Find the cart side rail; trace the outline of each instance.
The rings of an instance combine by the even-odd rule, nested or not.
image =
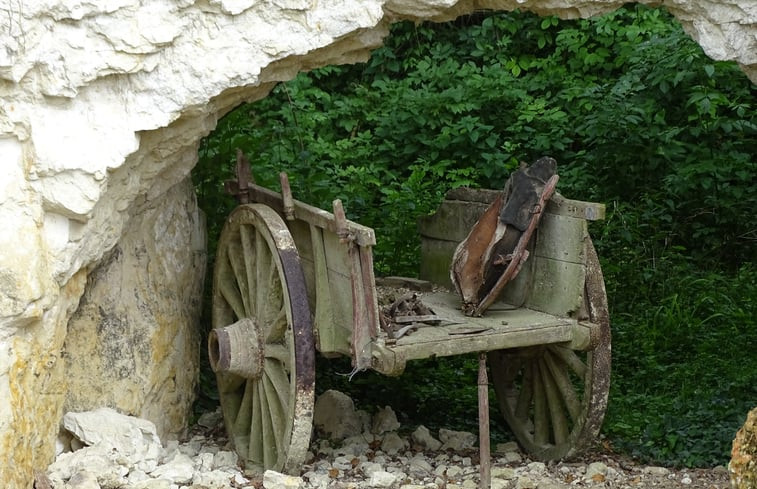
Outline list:
[[[520,307],[524,307],[562,317],[582,315],[586,267],[585,244],[590,241],[587,221],[605,218],[605,205],[568,199],[556,193],[548,202],[530,249],[531,257],[526,261],[517,277],[504,288],[499,301]],[[500,191],[461,188],[448,192],[444,201],[434,215],[421,219],[419,224],[422,240],[422,248],[420,277],[435,283],[450,287],[449,267],[456,248]]]
[[[254,184],[249,184],[247,190],[249,201],[265,204],[284,216],[299,252],[308,290],[308,299],[313,315],[313,324],[317,350],[327,356],[336,354],[350,356],[356,369],[362,370],[369,368],[372,360],[370,344],[378,335],[379,323],[372,253],[372,247],[376,244],[375,233],[373,229],[324,210],[291,198],[286,192],[279,193]]]

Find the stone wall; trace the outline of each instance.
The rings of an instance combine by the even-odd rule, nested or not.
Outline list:
[[[119,242],[90,274],[77,310],[69,321],[62,353],[65,359],[66,385],[65,411],[86,411],[105,406],[116,409],[122,413],[152,420],[162,440],[180,432],[187,424],[199,370],[198,355],[200,341],[198,324],[205,267],[205,242],[203,217],[198,209],[191,181],[186,179],[142,210],[132,219]]]
[[[4,227],[0,241],[0,487],[31,488],[33,468],[44,468],[51,460],[63,406],[116,403],[114,391],[124,385],[111,379],[167,379],[181,354],[170,356],[164,368],[150,363],[174,338],[186,355],[180,362],[196,362],[197,351],[190,351],[196,324],[189,316],[162,321],[164,295],[144,292],[177,286],[178,277],[200,281],[193,240],[186,241],[193,274],[180,270],[168,255],[176,249],[155,249],[148,262],[139,251],[161,218],[158,210],[168,192],[187,193],[186,179],[195,163],[198,141],[212,130],[218,118],[240,103],[264,97],[276,81],[290,79],[297,71],[328,64],[365,60],[370,50],[380,45],[390,23],[402,19],[447,20],[475,9],[523,9],[566,17],[590,16],[617,8],[623,0],[207,0],[101,1],[59,0],[9,1],[0,3],[0,107],[0,220]],[[736,60],[752,80],[757,82],[757,4],[752,0],[662,0],[665,4],[712,58]],[[148,336],[132,353],[104,364],[98,381],[84,381],[75,373],[83,360],[62,355],[102,355],[82,344],[86,333],[100,341],[115,322],[128,333],[135,324],[153,323]],[[148,312],[133,304],[119,310],[116,278],[127,280],[129,286],[146,285],[139,299]],[[138,409],[160,425],[159,400],[146,396]],[[193,380],[176,380],[175,396],[187,396]],[[174,216],[186,216],[188,230],[197,214],[190,206]],[[169,431],[183,417],[180,413],[163,427]],[[175,294],[174,306],[190,299]],[[184,236],[199,236],[196,228]]]

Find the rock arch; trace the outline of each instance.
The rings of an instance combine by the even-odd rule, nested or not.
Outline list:
[[[479,9],[511,10],[516,8],[567,18],[593,16],[622,6],[621,0],[214,0],[84,2],[77,0],[45,0],[34,2],[11,0],[0,5],[0,151],[3,167],[0,178],[0,280],[0,486],[31,487],[32,472],[49,464],[64,403],[86,403],[76,396],[97,384],[75,383],[66,369],[88,370],[90,362],[65,360],[66,349],[96,355],[81,338],[99,325],[126,317],[157,325],[143,343],[128,347],[143,354],[114,359],[122,362],[124,380],[143,363],[158,371],[160,354],[170,359],[152,381],[177,395],[132,408],[137,410],[171,401],[181,405],[163,431],[171,433],[184,419],[190,401],[178,394],[193,385],[192,376],[170,370],[172,350],[191,349],[198,341],[191,333],[196,297],[174,283],[150,282],[156,276],[173,272],[189,283],[201,282],[203,264],[202,224],[187,181],[200,139],[211,131],[219,118],[239,103],[263,98],[276,82],[292,78],[298,71],[328,64],[351,63],[366,59],[371,49],[380,46],[391,22],[404,19],[445,20]],[[737,61],[751,80],[757,82],[757,5],[751,0],[662,0],[664,4],[713,59]],[[112,287],[96,296],[98,270],[130,292],[141,286],[137,299],[126,307]],[[165,291],[172,308],[157,307],[153,292]],[[124,386],[116,382],[96,394],[106,398]],[[80,341],[66,340],[70,328]]]

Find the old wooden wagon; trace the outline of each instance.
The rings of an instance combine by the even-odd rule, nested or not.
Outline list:
[[[209,355],[217,380],[226,428],[236,450],[248,468],[269,469],[293,473],[299,472],[310,443],[314,401],[315,353],[349,356],[356,371],[370,369],[389,375],[400,375],[409,360],[487,351],[491,379],[501,412],[523,448],[534,458],[546,460],[569,457],[596,438],[604,415],[609,388],[610,334],[605,290],[599,262],[587,230],[587,221],[603,217],[604,206],[552,196],[532,245],[531,255],[518,276],[482,318],[462,315],[459,296],[444,290],[421,293],[422,300],[443,321],[435,326],[421,327],[397,339],[382,329],[372,258],[376,238],[372,229],[346,219],[339,200],[331,213],[293,199],[286,178],[282,178],[281,194],[251,183],[248,169],[238,165],[238,180],[228,183],[241,204],[228,216],[218,244],[213,283],[213,329],[209,338]],[[442,285],[448,284],[447,268],[454,248],[493,197],[491,192],[459,190],[451,192],[436,214],[422,223],[424,237],[422,275]]]

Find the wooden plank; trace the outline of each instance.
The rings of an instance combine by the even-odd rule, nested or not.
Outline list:
[[[483,332],[466,335],[443,334],[439,330],[434,336],[426,333],[438,327],[421,328],[401,338],[396,345],[388,347],[406,360],[421,359],[425,358],[457,355],[476,352],[565,342],[570,341],[572,334],[572,329],[570,325],[557,322],[550,325],[536,325],[525,329],[499,330],[491,329]]]
[[[334,233],[336,232],[336,226],[333,214],[329,212],[294,199],[294,217]],[[282,195],[269,189],[254,184],[250,184],[249,189],[249,196],[250,202],[256,202],[264,204],[274,209],[283,216],[284,214],[284,205]],[[362,246],[374,246],[376,243],[374,229],[359,224],[353,221],[347,220],[347,225],[348,229],[354,236],[357,243]]]
[[[345,295],[343,287],[346,282],[343,276],[331,272],[328,267],[324,230],[312,224],[311,228],[312,242],[312,255],[314,259],[314,279],[313,289],[315,309],[314,314],[314,324],[319,352],[326,354],[333,353],[350,354],[349,329],[350,324],[345,319],[348,307],[343,300],[333,300],[334,295]]]
[[[568,199],[559,194],[555,194],[549,201],[545,210],[547,213],[577,218],[594,221],[604,219],[606,214],[606,208],[605,204]]]
[[[476,189],[467,189],[459,188],[450,191],[434,215],[424,217],[419,220],[419,229],[422,236],[426,237],[459,242],[463,240],[478,219],[498,193],[497,191]],[[605,204],[595,203],[568,199],[556,192],[548,202],[545,214],[576,218],[584,220],[592,220],[605,219]]]
[[[559,317],[526,308],[519,308],[505,304],[493,305],[484,317],[474,318],[463,315],[459,308],[459,299],[454,293],[444,292],[421,294],[421,300],[438,315],[448,319],[443,325],[422,327],[402,337],[393,345],[386,346],[399,357],[408,360],[426,358],[434,356],[447,356],[473,352],[564,342],[571,340],[577,322],[572,319]],[[479,332],[471,334],[455,334],[466,330]]]
[[[534,309],[559,316],[567,316],[581,308],[586,269],[584,265],[541,257],[535,263],[533,282],[525,306]]]
[[[351,344],[353,367],[357,370],[364,370],[371,367],[372,361],[371,343],[378,335],[378,309],[373,271],[372,253],[370,247],[360,247],[352,241],[345,246],[349,246],[349,259],[351,263],[351,271],[350,278],[352,294],[352,306],[353,310]]]
[[[584,243],[588,236],[587,224],[584,219],[548,214],[544,214],[539,224],[536,239],[536,245],[533,253],[535,257],[544,257],[574,263],[585,263]]]
[[[445,200],[438,209],[432,216],[425,216],[419,219],[419,228],[420,234],[424,237],[433,238],[458,243],[465,239],[471,229],[489,205],[488,203],[481,203],[461,201],[449,201]]]
[[[421,242],[421,251],[419,277],[424,280],[449,288],[453,287],[449,274],[451,260],[458,243],[452,241],[423,238]]]

